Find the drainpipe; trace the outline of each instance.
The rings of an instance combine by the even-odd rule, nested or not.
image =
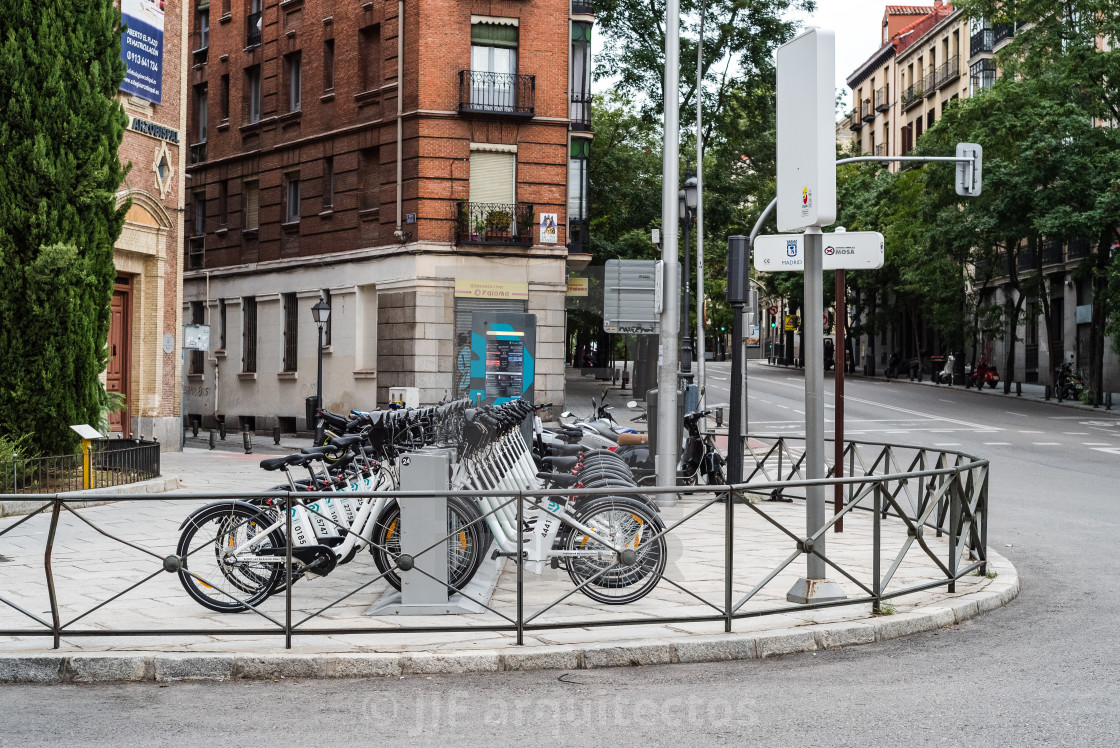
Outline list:
[[[403,156],[402,151],[403,82],[404,26],[404,0],[398,0],[398,31],[397,54],[397,120],[396,127],[397,131],[396,200],[396,230],[399,237],[402,229],[402,175],[403,171],[402,160]]]
[[[213,415],[216,421],[219,410],[218,403],[218,388],[220,364],[217,358],[212,351],[208,351],[208,360],[212,362],[214,366],[214,384]],[[210,271],[206,271],[206,284],[205,297],[206,322],[212,331],[210,304]]]

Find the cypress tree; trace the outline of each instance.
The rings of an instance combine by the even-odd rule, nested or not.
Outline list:
[[[122,230],[126,206],[117,207],[115,195],[125,175],[117,154],[127,120],[116,95],[126,69],[120,57],[120,14],[111,0],[0,0],[0,434],[16,436],[31,432],[33,447],[47,454],[70,450],[76,441],[69,424],[96,423],[106,395],[97,378],[105,370],[110,301],[114,276],[113,247]]]

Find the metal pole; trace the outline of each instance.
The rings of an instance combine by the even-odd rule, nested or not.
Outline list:
[[[661,335],[660,339],[658,389],[658,442],[656,446],[657,485],[664,487],[676,485],[676,469],[680,435],[676,417],[678,397],[677,388],[679,317],[678,227],[679,139],[679,0],[666,1],[663,143],[662,228],[662,250],[664,299],[660,321]],[[676,503],[673,494],[662,494],[658,500],[669,504]]]
[[[322,355],[323,341],[323,323],[318,324],[318,346],[317,369],[317,378],[316,405],[319,410],[323,409],[322,392],[322,367],[323,359]]]
[[[696,172],[697,204],[695,218],[697,233],[696,260],[696,278],[697,282],[696,309],[697,317],[695,350],[697,365],[697,382],[700,387],[700,395],[702,403],[706,384],[706,345],[704,311],[703,213],[703,155],[702,123],[703,59],[704,25],[706,9],[706,0],[701,1],[697,57],[697,85],[696,92],[697,114],[696,145]]]
[[[834,478],[842,478],[844,473],[844,392],[846,359],[845,355],[846,315],[846,271],[838,268],[835,272],[835,302],[837,349],[835,357],[836,374],[835,381],[834,466]],[[834,513],[841,512],[844,504],[843,485],[837,482],[834,486]],[[843,517],[834,524],[834,532],[838,533],[843,532]]]
[[[732,336],[732,360],[730,390],[730,413],[728,431],[728,444],[727,479],[729,484],[736,484],[742,481],[743,449],[742,437],[744,420],[744,367],[742,342],[743,338],[743,304],[737,302],[733,307]]]
[[[680,377],[683,389],[691,385],[693,378],[691,366],[692,358],[692,344],[688,322],[690,311],[690,279],[691,257],[690,244],[691,226],[690,213],[686,210],[682,222],[684,226],[683,298],[682,308],[680,370]]]
[[[819,480],[825,478],[823,375],[823,341],[819,326],[823,315],[823,236],[819,227],[805,228],[804,299],[805,321],[803,329],[805,384],[805,412],[806,432],[805,477],[809,480]],[[825,555],[826,532],[811,543],[816,553],[806,552],[806,576],[798,581],[787,594],[787,601],[799,603],[811,603],[842,599],[846,597],[839,586],[826,580],[826,565],[818,554]],[[806,537],[811,538],[825,525],[825,493],[823,485],[806,486]]]

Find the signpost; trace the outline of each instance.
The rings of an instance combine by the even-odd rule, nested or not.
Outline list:
[[[650,260],[609,260],[605,263],[604,284],[604,306],[603,310],[604,330],[609,333],[624,334],[658,334],[660,330],[660,304],[662,281],[662,262]]]
[[[885,256],[883,235],[878,232],[840,232],[823,234],[823,270],[854,269],[877,269],[883,267]],[[760,235],[755,240],[753,262],[756,270],[765,272],[784,271],[804,271],[805,241],[802,235],[786,234],[782,235]]]

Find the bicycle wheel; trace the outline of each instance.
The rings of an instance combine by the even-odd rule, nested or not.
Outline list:
[[[242,612],[258,604],[270,595],[283,574],[282,564],[240,560],[229,555],[232,549],[253,538],[274,522],[269,514],[239,501],[205,507],[187,520],[176,550],[182,564],[178,573],[181,584],[191,597],[206,608],[220,612]],[[277,529],[262,538],[254,555],[260,555],[263,551],[285,547],[283,534]]]
[[[476,506],[462,499],[452,497],[447,500],[448,585],[459,591],[466,585],[477,571],[483,560],[483,554],[488,544],[482,521],[476,521],[480,516]],[[384,579],[397,590],[401,590],[401,580],[396,564],[401,551],[400,544],[401,515],[399,505],[395,501],[384,508],[375,525],[370,550],[379,571],[384,574]]]
[[[582,593],[595,601],[610,604],[626,604],[642,598],[656,587],[664,571],[667,561],[667,547],[663,535],[664,525],[650,509],[640,502],[624,497],[607,497],[586,503],[577,513],[575,519],[595,532],[590,535],[574,529],[565,535],[563,549],[576,555],[566,555],[569,576]],[[633,554],[631,558],[623,559],[598,538],[603,538]]]

